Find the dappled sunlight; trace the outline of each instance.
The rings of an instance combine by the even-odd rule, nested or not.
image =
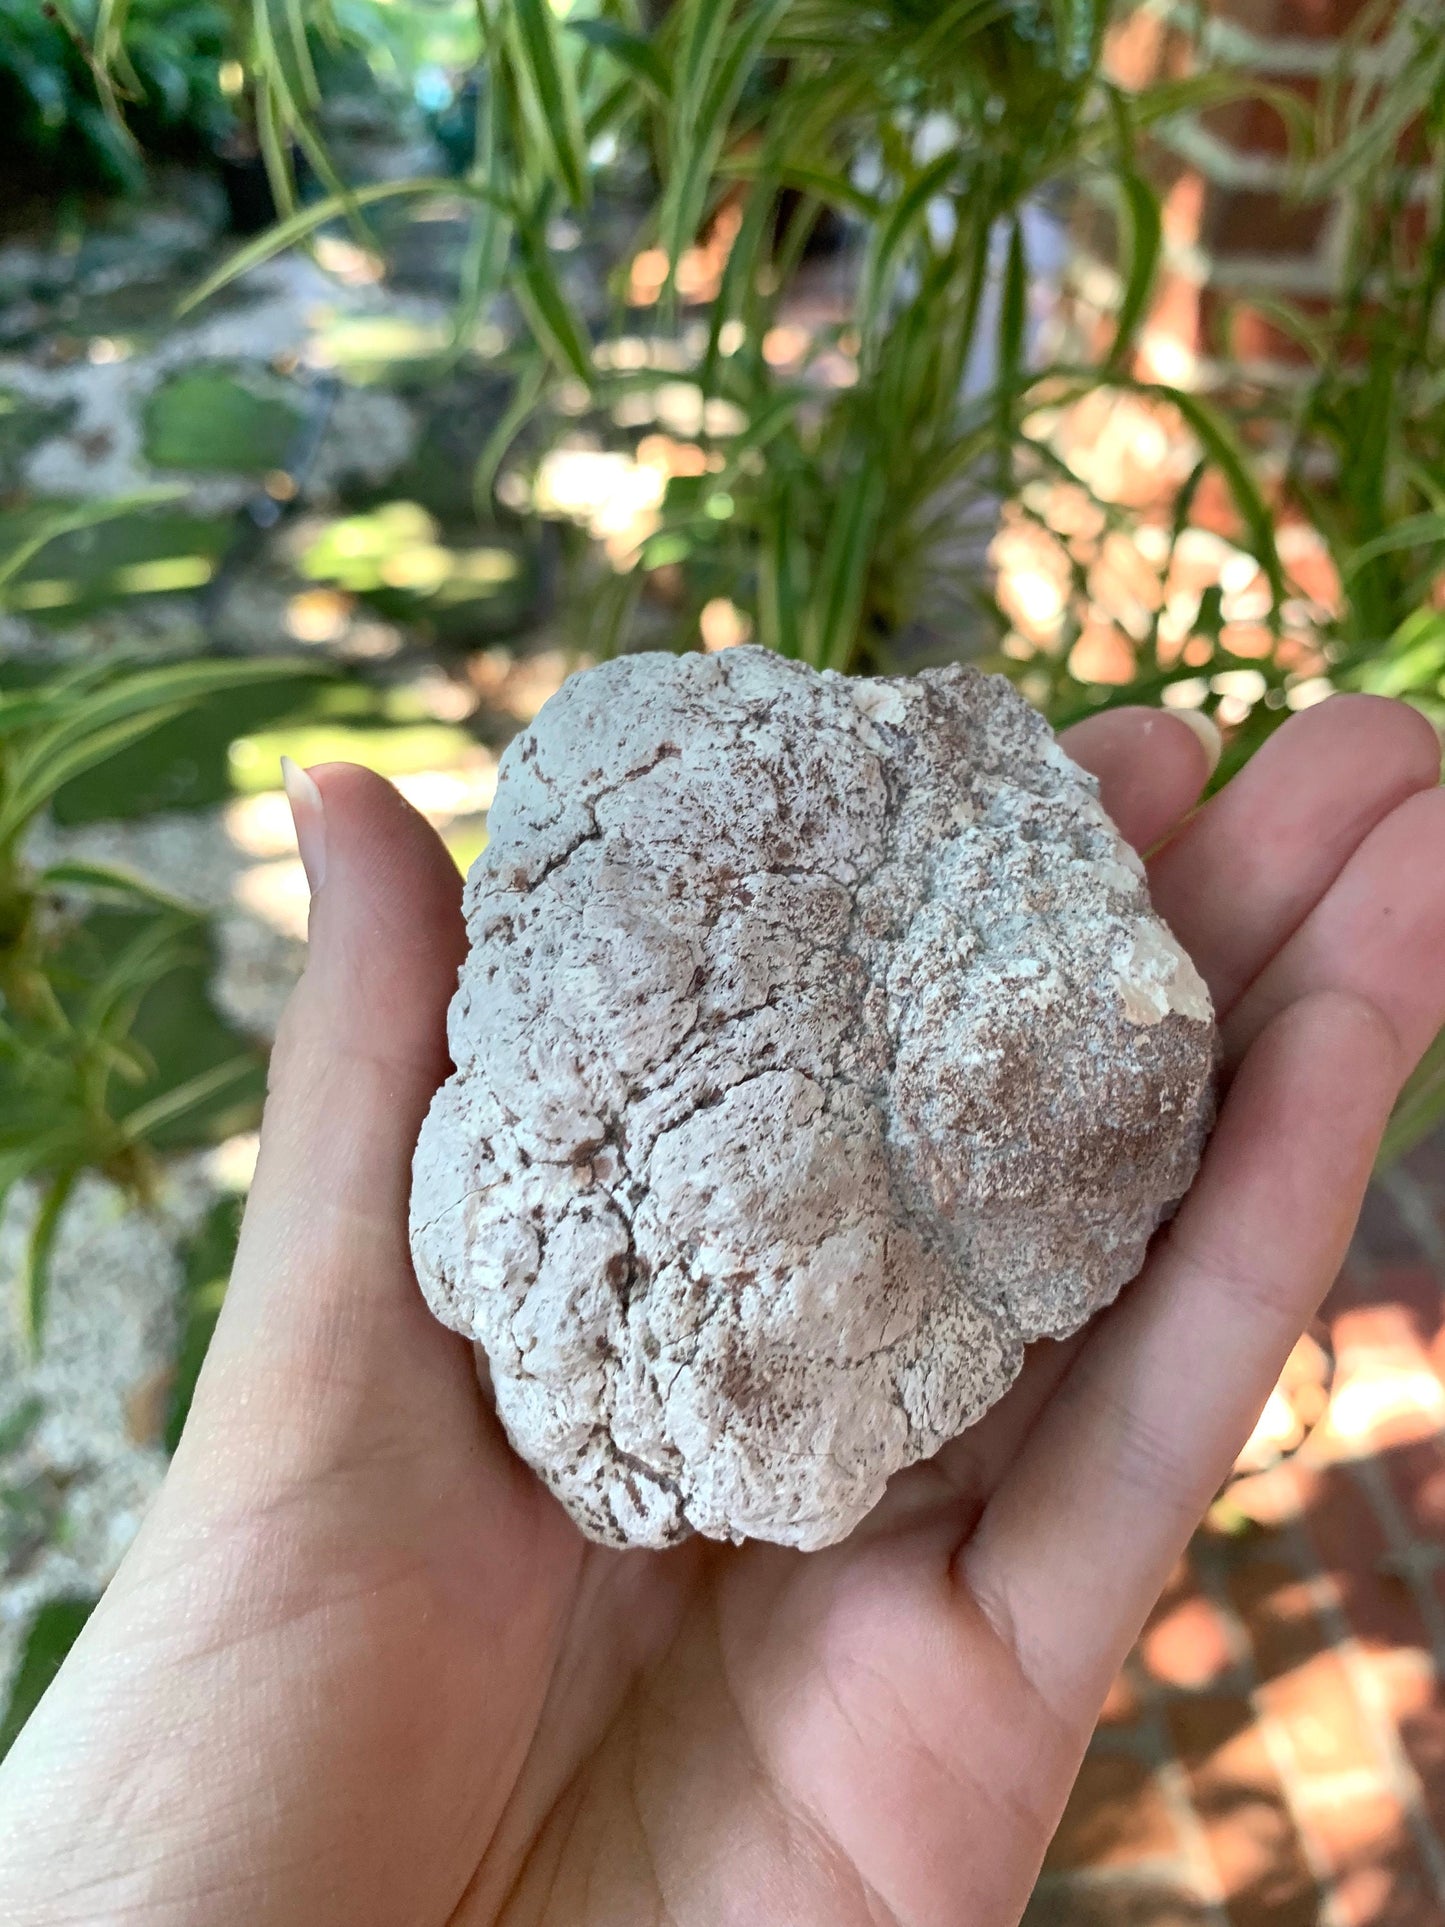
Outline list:
[[[514,552],[497,544],[453,548],[442,540],[438,520],[415,502],[398,499],[358,515],[339,518],[323,525],[297,557],[302,573],[357,595],[393,589],[448,606],[485,597],[518,578],[520,564]]]
[[[531,494],[531,505],[538,514],[561,516],[580,525],[603,546],[616,567],[628,566],[642,543],[658,526],[667,477],[666,468],[617,450],[606,450],[580,441],[550,449],[540,462]]]
[[[1373,1360],[1354,1369],[1335,1390],[1319,1438],[1320,1448],[1350,1454],[1377,1450],[1382,1443],[1432,1437],[1445,1430],[1445,1386],[1427,1365],[1410,1361]]]

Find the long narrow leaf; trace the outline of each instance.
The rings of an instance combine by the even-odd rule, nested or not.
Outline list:
[[[1142,177],[1130,168],[1118,176],[1127,269],[1108,360],[1115,367],[1124,365],[1133,349],[1138,328],[1147,311],[1152,296],[1162,245],[1162,215],[1156,194]]]
[[[178,305],[177,315],[185,315],[240,276],[271,259],[329,222],[345,215],[350,201],[363,208],[385,200],[426,195],[487,194],[491,191],[442,177],[416,177],[400,181],[375,183],[344,196],[333,194],[281,221],[234,252],[227,261],[200,282]]]
[[[566,28],[590,46],[607,53],[650,90],[658,100],[665,100],[669,94],[671,81],[667,65],[657,46],[645,36],[631,32],[614,20],[595,18],[568,18]]]
[[[1139,384],[1139,391],[1166,399],[1179,411],[1226,482],[1241,517],[1247,527],[1254,552],[1270,584],[1276,614],[1287,593],[1283,570],[1276,545],[1273,518],[1253,476],[1251,465],[1231,427],[1217,409],[1197,395],[1163,384]]]
[[[0,804],[0,844],[10,838],[40,810],[62,785],[183,712],[183,703],[156,706],[150,713],[130,716],[106,727],[47,761],[28,782],[18,783]]]
[[[194,1077],[127,1113],[121,1120],[121,1128],[132,1142],[142,1142],[159,1129],[176,1121],[205,1104],[218,1093],[256,1070],[257,1059],[247,1055],[234,1057]]]
[[[157,485],[125,495],[54,510],[43,517],[38,525],[0,560],[0,592],[52,541],[64,535],[116,519],[135,511],[178,499],[185,491],[182,485]]]
[[[786,6],[788,0],[758,0],[727,33],[729,7],[721,0],[697,0],[690,13],[701,24],[697,33],[680,47],[675,73],[675,104],[670,126],[671,171],[659,219],[659,238],[673,276],[680,254],[695,238],[707,197],[707,193],[740,93],[769,35]]]
[[[23,1338],[33,1354],[38,1351],[45,1317],[54,1244],[60,1218],[75,1183],[77,1172],[69,1168],[52,1179],[44,1194],[22,1258],[18,1279],[20,1324]]]
[[[36,881],[42,890],[81,890],[89,895],[142,904],[184,914],[204,915],[200,907],[189,903],[139,875],[110,865],[76,860],[63,860],[50,865],[38,874]]]
[[[485,521],[492,513],[492,493],[501,465],[521,428],[533,413],[545,387],[549,370],[547,360],[540,356],[519,376],[514,394],[501,418],[483,446],[474,470],[472,488],[473,500],[478,518]]]
[[[1351,552],[1344,566],[1347,579],[1355,576],[1371,562],[1386,554],[1417,548],[1436,548],[1445,543],[1445,513],[1424,513],[1408,518]]]
[[[518,229],[520,260],[513,292],[536,338],[562,370],[574,374],[590,388],[595,378],[590,342],[555,273],[540,221]]]
[[[995,390],[995,415],[998,446],[1000,493],[1009,494],[1013,484],[1014,425],[1026,359],[1028,263],[1022,220],[1016,216],[1011,224],[1002,291],[999,305],[998,366]]]
[[[882,472],[864,460],[840,490],[831,515],[828,535],[804,633],[804,654],[815,667],[845,670],[849,665],[856,646],[863,594],[872,554],[872,537],[885,490]]]
[[[872,237],[863,275],[859,304],[860,320],[875,342],[886,319],[890,289],[900,260],[924,223],[929,202],[945,188],[959,166],[959,155],[950,149],[921,170],[895,200],[888,215]]]
[[[509,0],[508,13],[518,63],[537,114],[541,133],[551,147],[557,178],[573,207],[583,207],[589,197],[583,129],[573,74],[561,44],[557,19],[548,0]]]

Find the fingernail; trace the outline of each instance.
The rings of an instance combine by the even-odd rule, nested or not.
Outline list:
[[[284,754],[280,760],[284,788],[293,818],[298,849],[312,896],[321,888],[325,874],[325,819],[322,795],[312,776]]]
[[[1183,723],[1193,732],[1205,751],[1207,762],[1207,775],[1212,775],[1220,762],[1223,746],[1221,733],[1214,721],[1204,711],[1194,708],[1176,708],[1167,712]]]

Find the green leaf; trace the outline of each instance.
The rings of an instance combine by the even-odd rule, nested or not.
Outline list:
[[[315,675],[315,666],[297,657],[247,660],[192,660],[134,672],[79,697],[60,720],[14,756],[6,773],[0,812],[0,840],[15,834],[66,782],[167,721],[200,698],[218,691],[295,676]]]
[[[674,74],[674,103],[668,131],[670,171],[659,216],[659,241],[669,261],[669,288],[681,253],[696,237],[711,181],[739,96],[769,34],[787,6],[789,0],[757,0],[729,30],[730,7],[726,0],[688,0]]]
[[[123,1122],[124,1134],[134,1142],[141,1142],[163,1127],[175,1122],[206,1103],[220,1091],[249,1075],[255,1068],[255,1059],[247,1055],[236,1057],[199,1074],[176,1087],[126,1113]]]
[[[1108,362],[1121,367],[1132,351],[1140,323],[1147,312],[1152,295],[1162,246],[1162,218],[1158,199],[1149,184],[1131,168],[1115,176],[1120,195],[1127,270]]]
[[[67,1597],[48,1601],[38,1609],[27,1630],[4,1715],[0,1719],[0,1759],[4,1758],[43,1696],[78,1637],[97,1601],[93,1598]]]
[[[1433,548],[1445,543],[1445,513],[1425,513],[1407,518],[1350,553],[1346,560],[1344,571],[1347,579],[1354,577],[1371,562],[1386,554],[1418,548]]]
[[[28,1443],[45,1411],[42,1399],[32,1395],[16,1406],[0,1424],[0,1456],[8,1456],[21,1450]]]
[[[1384,1170],[1404,1155],[1434,1129],[1445,1116],[1445,1030],[1433,1041],[1406,1083],[1396,1104],[1381,1143],[1375,1166],[1377,1172]]]
[[[556,17],[548,0],[509,0],[508,19],[519,68],[543,135],[551,147],[557,178],[574,207],[584,206],[589,196],[583,128],[573,75],[562,46]]]
[[[514,393],[506,409],[479,454],[473,476],[472,495],[479,520],[488,520],[492,511],[492,491],[503,461],[521,428],[534,412],[545,388],[549,370],[547,361],[539,357],[519,375]]]
[[[361,208],[386,200],[431,194],[455,196],[459,192],[487,197],[489,190],[441,177],[416,177],[400,181],[376,183],[354,190],[348,195],[331,195],[281,221],[234,252],[220,267],[200,282],[178,305],[177,315],[182,317],[232,281],[347,213],[349,202]]]
[[[126,495],[55,510],[45,515],[37,526],[0,560],[0,591],[22,571],[43,548],[58,537],[119,518],[140,509],[175,500],[186,492],[180,484],[152,486]],[[5,598],[0,593],[0,608]]]
[[[995,420],[998,439],[1000,492],[1010,494],[1013,484],[1014,419],[1026,360],[1028,262],[1021,218],[1015,217],[1011,226],[1000,304],[998,342],[998,372],[995,390]]]
[[[1287,593],[1283,571],[1275,540],[1273,517],[1254,480],[1250,462],[1230,425],[1213,405],[1189,392],[1164,384],[1138,384],[1138,391],[1169,401],[1182,415],[1227,484],[1238,511],[1247,528],[1253,553],[1265,572],[1271,588],[1276,614]]]
[[[1428,607],[1422,608],[1397,629],[1377,656],[1364,662],[1349,678],[1350,683],[1366,693],[1397,698],[1436,690],[1445,671],[1445,614]]]
[[[38,1353],[44,1322],[50,1275],[50,1266],[58,1224],[78,1174],[74,1169],[66,1169],[52,1179],[45,1191],[22,1258],[17,1280],[19,1296],[19,1318],[22,1335],[33,1356]]]
[[[164,1437],[167,1451],[176,1451],[232,1270],[244,1206],[242,1197],[227,1197],[213,1206],[185,1253],[185,1280],[180,1309],[181,1329]]]
[[[556,276],[539,220],[518,228],[519,262],[513,292],[538,342],[564,372],[575,374],[590,390],[594,380],[591,344]]]
[[[453,324],[452,354],[459,355],[467,345],[476,322],[502,284],[512,235],[512,222],[491,198],[479,196],[463,261],[458,302]],[[479,86],[474,122],[474,160],[471,179],[478,187],[500,174],[503,166],[505,119],[501,90],[493,86]]]
[[[818,578],[807,615],[804,633],[804,655],[816,668],[848,669],[856,648],[864,591],[872,555],[873,534],[884,497],[884,478],[879,467],[864,460],[840,489],[831,515]]]
[[[149,714],[133,715],[98,729],[89,736],[58,753],[38,759],[27,757],[26,768],[38,766],[31,781],[18,781],[0,806],[0,844],[14,837],[67,781],[143,736],[180,712],[182,704],[159,705]]]
[[[295,69],[300,85],[302,97],[307,107],[314,112],[322,106],[322,97],[308,43],[307,26],[302,0],[284,0],[288,32]]]
[[[925,221],[928,203],[945,188],[959,167],[960,155],[952,149],[921,170],[897,198],[871,238],[863,274],[859,308],[864,327],[876,343],[887,318],[889,292],[900,260]]]
[[[796,658],[801,654],[804,616],[807,602],[807,554],[797,524],[797,504],[793,484],[788,484],[779,492],[763,530],[759,556],[759,635],[764,644],[787,657]]]
[[[48,866],[36,879],[38,886],[48,890],[70,889],[83,890],[92,895],[140,903],[180,913],[200,916],[206,914],[202,908],[188,903],[139,875],[113,866],[77,860],[64,860]]]
[[[644,36],[631,32],[614,20],[595,18],[569,18],[565,23],[567,30],[582,38],[588,45],[609,54],[645,85],[657,98],[665,100],[670,91],[671,80],[667,65],[655,44]]]

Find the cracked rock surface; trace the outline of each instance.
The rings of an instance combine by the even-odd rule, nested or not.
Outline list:
[[[470,952],[449,1017],[455,1073],[436,1095],[416,1152],[411,1234],[419,1280],[435,1313],[480,1346],[510,1439],[593,1539],[661,1547],[693,1532],[817,1547],[843,1538],[877,1501],[889,1476],[970,1426],[1009,1387],[1028,1341],[1073,1332],[1139,1269],[1149,1236],[1190,1182],[1211,1117],[1212,1013],[1203,981],[1149,904],[1141,867],[1043,721],[1004,680],[957,667],[871,682],[826,675],[752,647],[711,655],[623,657],[570,679],[503,757],[488,846],[467,883]]]

